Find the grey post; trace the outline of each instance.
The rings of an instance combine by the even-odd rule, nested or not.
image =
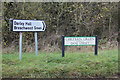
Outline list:
[[[35,51],[36,57],[38,55],[38,51],[37,44],[37,32],[35,32]],[[35,18],[34,20],[36,20]]]
[[[12,24],[13,22],[12,23],[13,18],[10,18],[9,21],[9,31],[11,31]]]
[[[37,32],[35,32],[35,49],[36,57],[38,53],[37,42]]]
[[[22,50],[22,32],[20,32],[20,36],[19,43],[19,58],[21,62]]]

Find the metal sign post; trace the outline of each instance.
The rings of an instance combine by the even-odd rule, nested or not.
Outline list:
[[[95,55],[97,55],[98,51],[98,44],[97,39],[97,35],[95,36],[96,40],[95,38],[95,45],[96,43],[95,48]]]
[[[38,53],[37,42],[37,32],[35,32],[35,49],[36,57]]]
[[[20,36],[19,39],[20,37],[19,42],[19,59],[21,62],[22,50],[22,32],[20,32]]]
[[[13,23],[12,19],[13,21],[13,18],[10,18],[9,21],[9,31],[11,31],[11,27]]]
[[[64,35],[62,35],[62,57],[64,57],[64,48],[65,50],[64,43]]]

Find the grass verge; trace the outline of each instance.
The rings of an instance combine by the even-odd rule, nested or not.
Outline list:
[[[99,51],[99,53],[96,57],[93,52],[83,53],[78,52],[70,53],[72,52],[67,52],[65,53],[65,57],[61,57],[61,53],[60,52],[48,53],[39,52],[38,54],[40,54],[37,56],[36,57],[34,53],[23,53],[22,55],[22,59],[23,60],[19,61],[19,55],[18,53],[6,54],[2,54],[2,77],[5,78],[42,78],[75,78],[88,77],[86,78],[100,77],[105,78],[103,77],[108,77],[112,76],[117,75],[118,71],[118,50],[116,49],[112,50],[109,50]]]

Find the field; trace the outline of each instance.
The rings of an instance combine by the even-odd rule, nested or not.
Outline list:
[[[35,53],[23,53],[22,55],[22,59],[23,60],[19,61],[19,54],[14,52],[10,54],[2,54],[2,77],[5,78],[42,78],[82,78],[80,77],[87,78],[92,78],[96,77],[101,78],[110,77],[108,78],[115,77],[113,78],[117,77],[118,71],[118,50],[116,49],[112,49],[114,50],[107,50],[99,51],[99,53],[96,57],[94,54],[94,52],[88,52],[84,53],[76,52],[65,52],[65,57],[61,57],[61,52],[48,53],[40,52],[39,51],[38,56],[35,56]]]

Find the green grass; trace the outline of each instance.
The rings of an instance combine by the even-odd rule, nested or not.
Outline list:
[[[112,76],[117,75],[118,71],[118,50],[116,49],[113,50],[99,51],[99,52],[98,56],[95,56],[93,52],[86,53],[74,52],[75,53],[67,52],[65,53],[65,57],[61,57],[61,53],[60,52],[48,53],[39,52],[39,55],[37,56],[36,57],[34,53],[23,53],[22,55],[22,59],[23,60],[19,61],[19,55],[18,53],[6,54],[2,54],[2,77],[5,78],[13,77],[16,78],[20,77],[31,78],[73,78],[90,77],[108,77]]]

